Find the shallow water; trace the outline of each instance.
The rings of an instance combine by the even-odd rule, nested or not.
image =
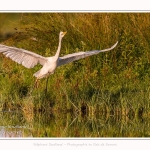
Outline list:
[[[11,137],[66,137],[150,137],[150,122],[149,118],[145,118],[137,116],[127,116],[115,115],[99,114],[95,116],[94,115],[89,116],[78,113],[74,114],[68,113],[58,113],[54,114],[50,113],[46,113],[26,114],[18,112],[0,112],[0,138]]]

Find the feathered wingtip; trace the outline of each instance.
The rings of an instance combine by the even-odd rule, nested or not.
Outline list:
[[[118,43],[118,41],[110,48],[112,49],[116,47]]]
[[[98,51],[100,52],[104,52],[109,51],[113,49],[117,46],[118,42],[118,40],[112,47],[105,49]]]

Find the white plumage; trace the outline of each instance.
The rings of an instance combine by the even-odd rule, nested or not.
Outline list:
[[[40,79],[54,73],[55,69],[59,66],[84,58],[93,55],[95,55],[101,52],[105,52],[114,49],[118,43],[118,41],[111,47],[107,49],[101,50],[95,50],[84,52],[79,52],[71,54],[61,57],[59,57],[61,46],[61,41],[66,32],[60,32],[59,37],[59,43],[57,51],[55,55],[56,56],[48,57],[44,57],[40,55],[30,51],[14,47],[7,46],[3,45],[0,44],[0,53],[2,53],[7,57],[20,64],[27,68],[32,68],[39,63],[40,64],[43,66],[40,70],[33,74],[38,79]]]

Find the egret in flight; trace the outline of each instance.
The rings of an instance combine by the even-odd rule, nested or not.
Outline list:
[[[37,81],[42,78],[47,77],[51,74],[53,74],[56,68],[60,66],[86,57],[93,55],[95,55],[101,52],[105,52],[114,49],[118,43],[118,41],[111,47],[106,49],[100,50],[94,50],[83,52],[79,52],[66,55],[62,57],[59,57],[61,47],[61,43],[62,39],[66,33],[67,32],[60,32],[59,35],[59,41],[58,48],[56,52],[55,56],[49,57],[44,57],[40,55],[30,51],[24,49],[13,47],[8,46],[0,44],[0,53],[2,53],[7,57],[8,57],[19,64],[20,64],[27,68],[32,68],[39,63],[40,64],[43,66],[40,70],[32,75],[36,77],[36,81]]]

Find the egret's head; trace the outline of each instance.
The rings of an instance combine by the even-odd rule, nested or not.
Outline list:
[[[61,31],[59,35],[59,39],[60,37],[62,39],[67,32],[63,32]]]

